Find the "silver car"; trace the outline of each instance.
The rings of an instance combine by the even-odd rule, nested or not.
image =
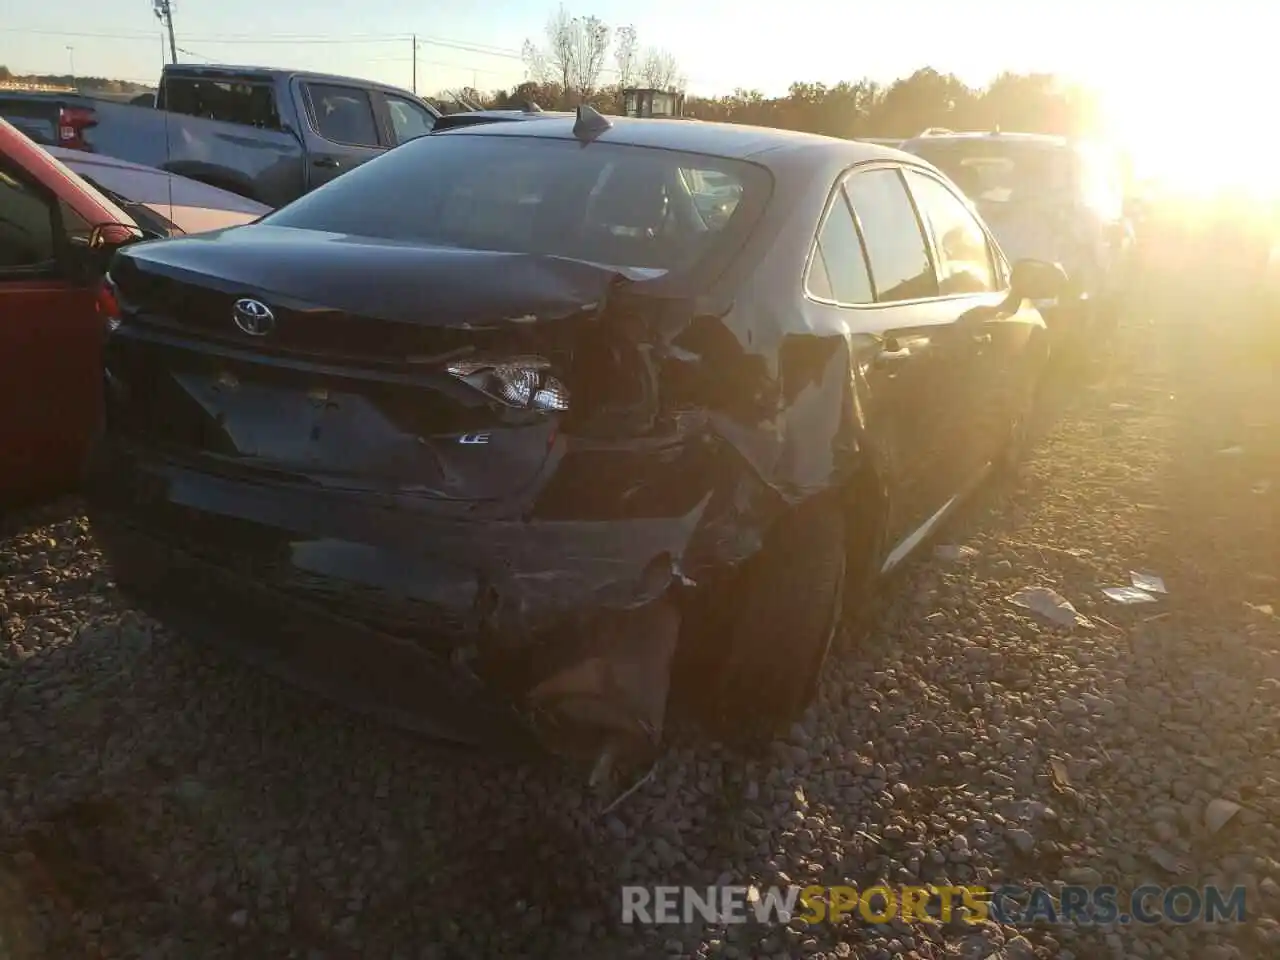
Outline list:
[[[904,142],[901,148],[933,164],[969,196],[1010,260],[1030,258],[1062,264],[1071,281],[1068,295],[1055,304],[1043,304],[1051,329],[1055,318],[1070,318],[1069,328],[1085,333],[1113,320],[1123,295],[1135,238],[1124,210],[1125,176],[1121,158],[1103,144],[1057,136],[1017,133],[928,133]]]
[[[50,146],[44,148],[53,156],[131,215],[146,229],[161,236],[192,234],[249,223],[271,212],[271,207],[227,191],[160,169],[83,151]]]

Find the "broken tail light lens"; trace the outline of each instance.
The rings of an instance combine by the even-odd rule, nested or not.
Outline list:
[[[450,374],[494,399],[516,409],[563,412],[569,409],[570,395],[567,387],[558,379],[550,374],[550,362],[540,357],[516,357],[502,360],[468,360],[450,362],[446,368]]]
[[[115,331],[122,323],[122,312],[118,292],[110,274],[105,274],[98,287],[95,298],[95,310],[103,320],[105,332],[109,334]]]

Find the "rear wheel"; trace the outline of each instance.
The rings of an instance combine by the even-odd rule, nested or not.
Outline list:
[[[731,619],[731,653],[721,669],[718,696],[721,718],[749,728],[777,730],[798,717],[811,701],[839,619],[846,571],[844,525],[840,512],[831,502],[816,501],[801,507],[775,530],[764,548],[744,571],[738,594],[738,608]]]

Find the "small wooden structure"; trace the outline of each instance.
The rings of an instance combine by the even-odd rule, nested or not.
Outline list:
[[[653,88],[627,88],[622,91],[623,99],[623,112],[625,116],[632,117],[665,118],[679,118],[683,116],[685,94],[673,90],[661,90]]]

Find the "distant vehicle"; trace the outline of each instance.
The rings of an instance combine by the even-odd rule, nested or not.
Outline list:
[[[40,147],[0,119],[0,502],[60,491],[76,484],[87,443],[100,414],[102,319],[95,310],[99,278],[114,247],[135,240],[179,235],[254,220],[270,209],[237,196],[155,170],[72,151]]]
[[[1061,316],[1069,333],[1083,333],[1114,321],[1129,283],[1135,235],[1125,212],[1125,172],[1121,157],[1103,145],[1065,137],[1017,133],[960,133],[936,129],[904,142],[901,148],[930,162],[967,193],[993,231],[1006,253],[1014,258],[1034,258],[1063,264],[1071,281],[1069,294],[1049,310],[1047,321],[1053,329]]]
[[[442,115],[437,119],[432,132],[439,133],[461,127],[505,121],[526,121],[571,116],[573,114],[557,111],[544,111],[535,104],[531,103],[523,109],[509,108],[465,110]]]
[[[696,682],[698,702],[739,724],[784,725],[810,701],[836,627],[997,467],[1016,457],[1047,350],[1043,320],[1028,300],[1055,296],[1066,279],[1055,264],[1006,261],[967,201],[924,161],[870,144],[739,125],[606,117],[584,109],[578,117],[464,126],[409,143],[248,227],[123,249],[110,268],[118,306],[106,338],[107,425],[86,485],[93,529],[120,587],[156,616],[232,646],[285,677],[405,724],[474,743],[523,729],[553,750],[590,759],[653,749],[678,662]],[[706,218],[691,189],[700,182],[732,207]]]
[[[278,207],[394,146],[431,131],[439,114],[435,108],[407,91],[368,81],[306,72],[249,67],[180,64],[165,66],[152,109],[78,94],[0,92],[0,114],[38,143],[106,155],[175,173]]]
[[[628,117],[647,118],[664,118],[671,119],[684,117],[685,94],[672,90],[665,90],[654,88],[628,88],[622,91],[623,101],[623,114]]]

